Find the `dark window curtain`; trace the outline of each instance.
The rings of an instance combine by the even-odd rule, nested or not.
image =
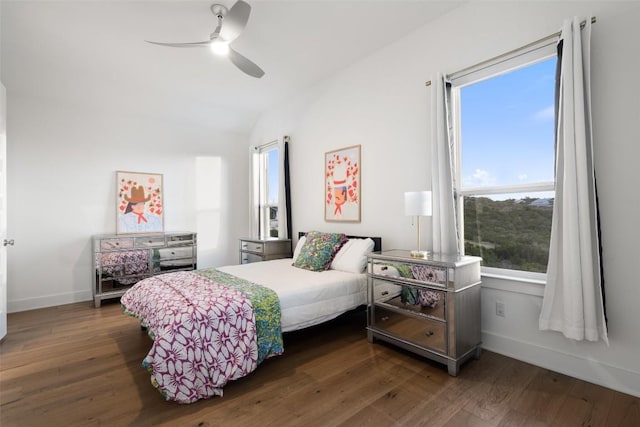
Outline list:
[[[290,175],[289,156],[289,145],[290,139],[287,135],[283,138],[284,140],[284,181],[285,199],[286,225],[286,230],[287,234],[284,238],[292,238],[293,235],[292,230],[291,207]]]

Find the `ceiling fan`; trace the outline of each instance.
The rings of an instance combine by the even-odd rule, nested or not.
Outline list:
[[[234,65],[245,73],[253,77],[260,78],[264,75],[264,71],[258,66],[250,60],[233,49],[230,45],[243,31],[249,18],[251,6],[243,0],[239,0],[229,9],[221,4],[214,4],[210,7],[211,11],[218,19],[218,23],[215,29],[210,35],[210,39],[206,41],[181,43],[167,43],[144,40],[150,43],[163,46],[176,47],[210,47],[213,52],[219,55],[227,56]]]

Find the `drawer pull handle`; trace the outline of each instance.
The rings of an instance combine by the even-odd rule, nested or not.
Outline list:
[[[255,246],[256,251],[257,250],[260,250],[262,248],[259,246]]]
[[[429,331],[424,334],[428,337],[433,336],[434,334],[434,332],[433,331]]]
[[[389,294],[389,293],[388,291],[384,291],[380,294],[383,296],[385,296]]]
[[[381,316],[381,321],[385,321],[389,320],[389,316],[383,316],[382,318]]]

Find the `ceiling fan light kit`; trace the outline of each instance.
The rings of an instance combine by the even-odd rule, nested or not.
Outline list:
[[[243,31],[248,21],[251,9],[250,5],[242,0],[238,0],[229,10],[224,5],[216,4],[211,5],[210,10],[219,21],[215,29],[211,34],[209,41],[178,43],[169,43],[157,42],[146,40],[149,43],[163,46],[174,47],[209,47],[215,54],[228,57],[235,66],[248,75],[253,77],[260,78],[264,75],[264,71],[254,63],[233,49],[230,45]]]
[[[213,53],[217,55],[224,56],[228,55],[229,51],[229,44],[225,42],[215,40],[217,41],[214,41],[210,44],[210,48]]]

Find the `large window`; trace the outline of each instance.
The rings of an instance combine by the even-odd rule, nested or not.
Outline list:
[[[505,61],[497,61],[452,81],[455,131],[457,146],[457,180],[461,226],[461,245],[467,255],[481,255],[484,267],[540,273],[546,273],[554,198],[554,103],[556,58],[553,46],[544,46],[529,50],[524,54],[517,52]]]

